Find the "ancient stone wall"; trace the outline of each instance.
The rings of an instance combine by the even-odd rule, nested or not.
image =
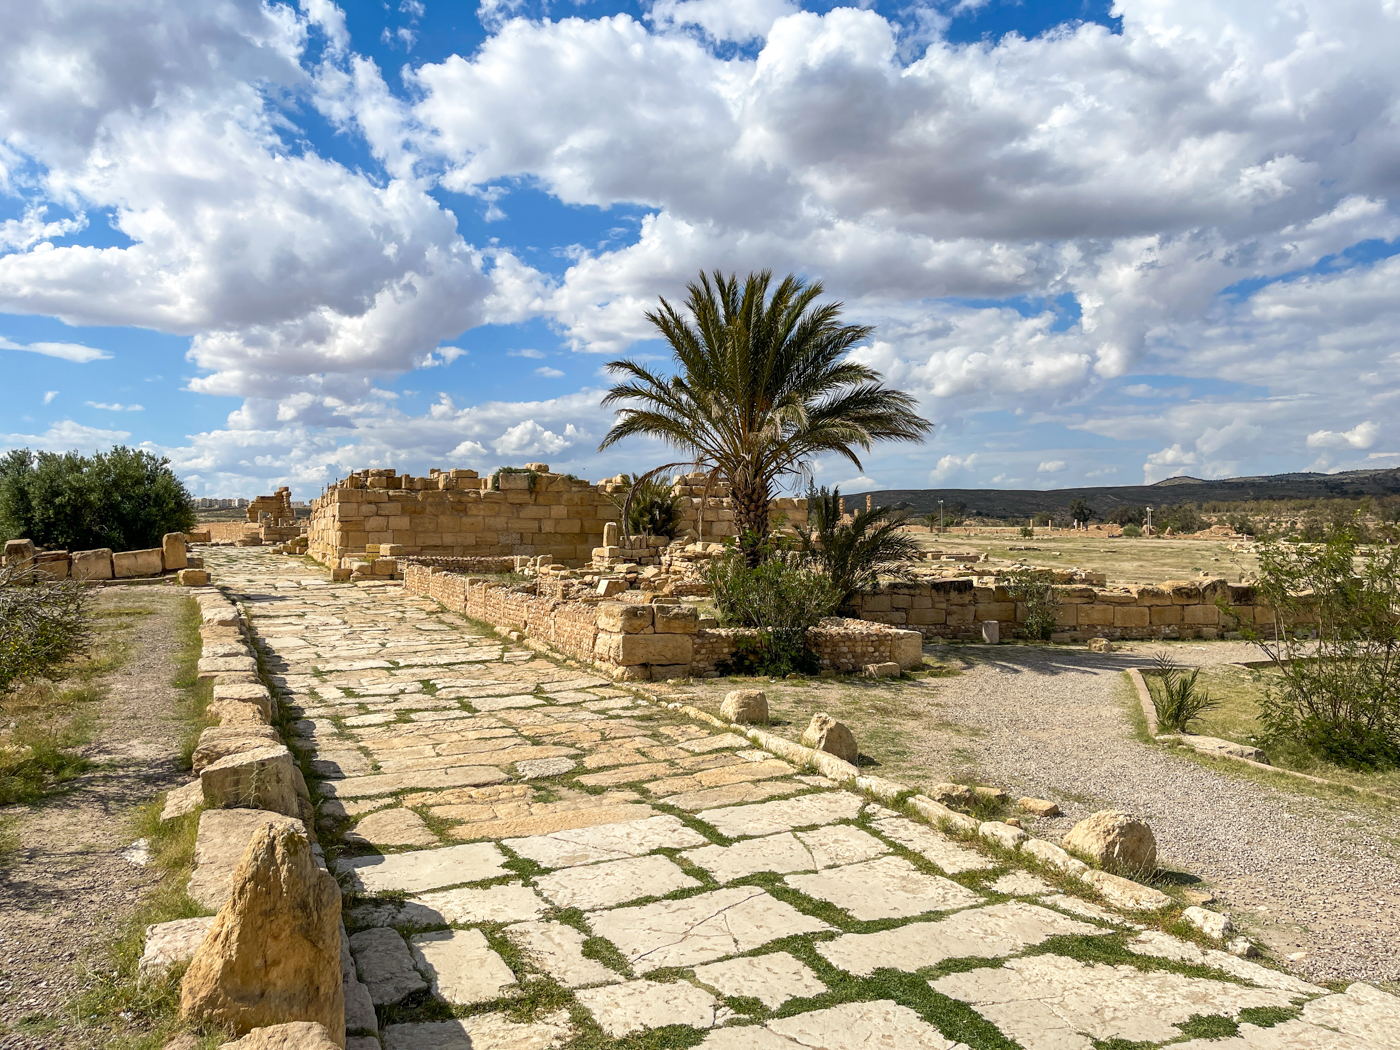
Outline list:
[[[635,680],[715,675],[719,666],[731,658],[744,639],[754,638],[759,632],[749,629],[702,629],[693,607],[638,591],[625,591],[630,601],[564,601],[535,595],[492,581],[474,579],[427,565],[408,563],[403,572],[407,592],[431,597],[450,609],[500,628],[518,631],[552,648],[593,665],[617,678]],[[879,624],[848,620],[809,630],[808,641],[824,671],[855,672],[873,664],[897,663],[905,669],[920,666],[922,638],[918,633]]]
[[[1055,641],[1075,641],[1095,637],[1114,639],[1215,638],[1246,628],[1274,624],[1274,610],[1261,602],[1253,588],[1217,578],[1169,581],[1156,585],[1115,588],[1056,586],[1058,603]],[[1002,638],[1018,635],[1027,617],[1027,605],[1015,601],[1008,589],[988,579],[953,579],[911,583],[892,583],[861,593],[855,601],[860,619],[918,630],[926,637],[969,638],[980,636],[983,621],[997,621]]]
[[[596,550],[604,547],[604,526],[621,518],[620,504],[630,487],[622,477],[592,483],[549,471],[547,464],[529,464],[522,470],[505,470],[484,478],[472,470],[432,471],[426,478],[400,474],[388,469],[359,471],[338,482],[313,504],[308,533],[310,555],[331,568],[347,568],[370,547],[375,554],[396,557],[408,555],[437,558],[543,556],[575,568],[591,561]],[[734,511],[726,487],[715,486],[707,503],[703,479],[683,475],[674,484],[680,533],[693,532],[698,539],[718,540],[734,534]],[[773,515],[805,516],[805,500],[781,498],[773,501]],[[619,558],[624,548],[609,547],[603,558]]]

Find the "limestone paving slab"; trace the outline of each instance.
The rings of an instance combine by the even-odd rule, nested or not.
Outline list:
[[[800,827],[826,824],[858,817],[865,801],[847,791],[803,795],[795,798],[757,804],[704,810],[696,815],[725,836],[732,838],[767,835]]]
[[[982,908],[972,908],[935,921],[915,922],[889,930],[866,934],[846,934],[817,946],[817,951],[836,967],[864,977],[885,966],[911,972],[953,958],[975,957],[992,958],[1013,954],[1053,936],[1103,933],[1103,929],[1030,904],[1014,901]]]
[[[411,994],[429,987],[415,967],[411,952],[401,936],[393,929],[377,927],[358,932],[350,937],[350,947],[363,982],[368,987],[374,1006],[381,1006],[397,1003]]]
[[[373,893],[397,890],[416,892],[464,883],[476,882],[506,874],[503,864],[504,856],[496,846],[486,843],[471,843],[434,850],[426,850],[383,856],[371,856],[339,859],[336,865],[337,873],[348,876],[354,888],[366,893]]]
[[[923,856],[947,874],[958,874],[994,867],[995,860],[959,845],[938,831],[900,816],[892,816],[873,821],[874,828],[887,838]]]
[[[711,845],[685,851],[682,855],[687,861],[708,870],[721,884],[759,872],[788,873],[815,869],[815,864],[810,849],[791,832],[759,838],[742,840],[729,846]]]
[[[921,872],[908,861],[899,857],[883,857],[875,860],[809,874],[788,875],[783,881],[806,895],[836,905],[858,920],[868,920],[910,917],[932,911],[942,911],[968,907],[982,902],[982,896],[945,878]]]
[[[792,998],[806,998],[822,994],[828,990],[811,969],[799,960],[783,951],[738,958],[695,967],[695,977],[700,983],[714,988],[726,997],[753,997],[770,1009],[775,1009]]]
[[[1321,994],[1325,989],[1287,974],[1216,949],[1206,949],[1158,931],[1147,930],[1125,946],[1135,954],[1155,956],[1212,967],[1264,987],[1288,991],[1297,994]]]
[[[683,1025],[703,1029],[711,1028],[732,1016],[709,992],[685,982],[665,984],[648,980],[639,980],[582,990],[576,993],[578,999],[594,1016],[599,1025],[608,1035],[619,1038],[639,1031],[673,1025]]]
[[[499,998],[503,990],[516,984],[515,975],[496,952],[491,949],[483,933],[478,929],[438,931],[414,935],[409,941],[417,968],[427,976],[433,993],[453,1005],[467,1005]]]
[[[515,1023],[502,1014],[494,1013],[445,1021],[389,1025],[384,1028],[384,1050],[552,1050],[567,1041],[573,1034],[566,1010],[531,1023]]]
[[[420,816],[409,809],[397,807],[379,810],[364,817],[350,830],[344,833],[343,838],[346,843],[358,845],[409,846],[436,846],[439,840],[428,828]]]
[[[823,1050],[967,1050],[966,1046],[948,1039],[911,1009],[889,1000],[850,1003],[771,1021],[764,1028],[730,1027],[712,1033],[700,1045],[703,1050],[796,1050],[800,1048]]]
[[[968,971],[933,980],[930,985],[937,991],[970,1005],[1026,1050],[1093,1050],[1094,1041],[1161,1042],[1182,1036],[1177,1025],[1198,1014],[1237,1016],[1242,1008],[1291,1006],[1289,993],[1185,976],[1167,971],[1144,972],[1127,965],[1086,964],[1062,956],[1042,955],[1009,960],[1002,966]]]
[[[810,852],[812,859],[811,867],[818,870],[852,864],[871,859],[889,852],[889,847],[878,839],[856,827],[845,825],[834,825],[796,833],[796,837]]]
[[[1015,871],[1002,876],[989,884],[989,888],[999,893],[1017,896],[1032,896],[1054,893],[1054,888],[1033,874],[1022,871]]]
[[[513,924],[505,929],[505,935],[517,944],[531,963],[548,974],[565,987],[576,988],[625,980],[623,976],[597,961],[586,957],[583,953],[586,936],[582,931],[560,922],[544,921],[530,921]]]
[[[589,913],[586,919],[595,933],[610,940],[636,969],[645,972],[667,966],[690,966],[749,951],[781,937],[829,930],[825,923],[805,915],[754,886],[722,889],[679,900],[661,901],[646,905]]]
[[[325,796],[337,798],[356,798],[387,794],[410,789],[426,790],[459,787],[484,786],[504,782],[509,779],[505,772],[495,767],[466,765],[452,768],[350,777],[339,781],[331,780],[323,783],[320,788]]]
[[[481,888],[467,887],[421,894],[404,901],[390,900],[361,904],[350,909],[349,916],[356,925],[415,926],[419,927],[490,922],[517,922],[534,918],[545,911],[549,905],[531,888],[518,882]]]
[[[703,885],[664,856],[644,856],[590,865],[571,867],[538,877],[535,881],[540,893],[558,906],[592,910],[614,906],[644,897],[663,896],[677,890],[697,887]]]
[[[660,848],[682,849],[703,844],[706,839],[672,815],[658,815],[648,818],[555,832],[550,834],[503,840],[503,844],[516,853],[549,868],[567,867],[626,857],[639,856]]]

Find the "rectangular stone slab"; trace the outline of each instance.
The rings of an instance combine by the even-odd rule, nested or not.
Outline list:
[[[207,810],[200,815],[195,848],[195,869],[190,877],[187,890],[189,896],[210,908],[220,908],[230,895],[233,875],[246,850],[255,830],[264,824],[291,828],[305,835],[305,828],[300,820],[266,811],[241,809]]]
[[[682,848],[700,845],[706,841],[703,836],[683,824],[675,816],[661,815],[641,820],[623,822],[558,832],[546,835],[505,840],[505,845],[518,854],[550,868],[559,868],[645,854],[659,848]]]
[[[563,869],[537,878],[536,884],[543,895],[559,907],[574,907],[586,910],[609,907],[640,898],[663,896],[679,889],[698,887],[702,883],[685,873],[665,856],[644,856]]]
[[[583,955],[583,948],[586,938],[584,933],[561,922],[530,921],[506,927],[505,934],[519,946],[531,963],[543,970],[565,987],[576,988],[605,983],[614,983],[624,980],[622,976],[600,963]]]
[[[862,799],[847,792],[826,792],[754,805],[731,807],[700,811],[699,817],[730,838],[767,835],[800,827],[853,819],[858,816],[864,803]]]
[[[498,998],[505,990],[516,983],[515,975],[496,952],[492,950],[480,929],[438,931],[414,935],[409,941],[417,968],[428,976],[432,992],[447,1002],[456,1005],[466,1005]]]
[[[464,883],[477,882],[507,873],[503,865],[504,855],[494,845],[486,843],[471,843],[434,850],[424,850],[391,855],[340,859],[336,865],[337,873],[348,876],[353,886],[362,892],[373,893],[395,890],[418,892]]]
[[[927,912],[969,907],[983,901],[981,896],[945,878],[920,872],[909,861],[899,857],[884,857],[878,859],[809,874],[794,874],[784,878],[787,884],[810,897],[832,903],[861,921],[909,917]]]
[[[327,797],[342,798],[366,797],[411,789],[422,790],[480,786],[501,783],[509,779],[508,775],[498,768],[483,766],[460,766],[438,770],[406,771],[398,773],[351,777],[336,781],[326,781],[321,786],[321,793]]]

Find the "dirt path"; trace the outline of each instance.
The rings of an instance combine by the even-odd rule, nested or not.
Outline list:
[[[130,654],[121,667],[98,681],[107,690],[100,704],[94,738],[82,752],[97,765],[58,793],[33,806],[9,810],[20,844],[0,864],[0,1049],[101,1045],[102,1033],[73,1027],[64,1014],[64,1005],[79,988],[77,964],[106,941],[135,907],[143,888],[158,880],[153,872],[122,855],[132,839],[127,820],[133,809],[183,780],[178,767],[181,726],[175,711],[182,694],[172,685],[177,651],[176,618],[184,593],[168,587],[106,588],[98,599],[98,608],[151,608],[151,614],[132,618],[123,633]]]
[[[1145,815],[1155,831],[1163,864],[1199,877],[1243,931],[1266,944],[1282,959],[1304,952],[1294,965],[1311,979],[1400,981],[1400,818],[1395,813],[1273,788],[1137,741],[1125,712],[1125,667],[1149,665],[1157,648],[1145,643],[1128,652],[1100,656],[1076,648],[932,646],[926,651],[955,665],[970,661],[960,676],[884,685],[814,683],[802,689],[775,682],[767,686],[776,713],[791,722],[782,732],[797,736],[813,711],[825,709],[850,723],[881,774],[921,788],[945,780],[997,785],[1015,793],[1055,799],[1065,816],[1036,822],[1036,834],[1056,838],[1093,811],[1118,807]],[[1221,643],[1208,646],[1172,646],[1172,654],[1181,663],[1205,665],[1258,657],[1251,645]],[[728,682],[703,683],[685,691],[716,709]]]

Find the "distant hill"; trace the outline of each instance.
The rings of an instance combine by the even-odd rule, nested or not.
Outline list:
[[[1169,504],[1278,499],[1349,498],[1400,494],[1400,468],[1323,474],[1307,472],[1211,480],[1175,476],[1152,485],[1072,488],[1043,490],[961,489],[916,489],[873,491],[876,504],[908,505],[914,515],[937,513],[939,498],[949,511],[961,504],[959,514],[1016,520],[1040,513],[1067,514],[1071,499],[1084,498],[1100,519],[1119,506],[1157,506]],[[864,504],[866,492],[845,494],[848,508]]]

